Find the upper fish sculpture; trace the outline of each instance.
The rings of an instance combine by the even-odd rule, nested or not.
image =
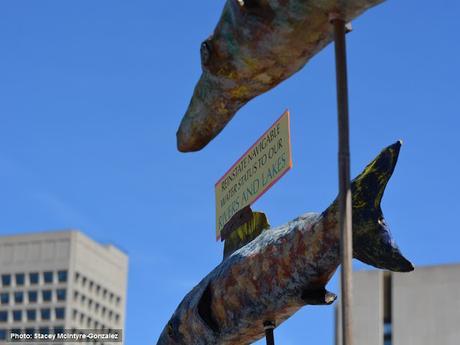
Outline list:
[[[180,152],[198,151],[208,144],[226,125],[240,108],[253,98],[271,89],[298,71],[317,53],[333,40],[333,28],[328,19],[331,13],[340,13],[346,21],[351,21],[368,9],[384,1],[382,0],[227,0],[219,22],[212,36],[203,42],[201,46],[202,75],[196,86],[190,104],[177,132],[177,145]]]
[[[184,298],[161,334],[156,345],[245,345],[264,337],[264,322],[271,321],[279,325],[305,305],[320,305],[332,303],[337,297],[324,288],[340,264],[339,245],[338,205],[336,200],[322,214],[308,213],[280,227],[265,230],[250,242],[231,253]],[[409,272],[415,268],[401,253],[393,239],[383,216],[380,204],[386,186],[393,172],[399,154],[401,143],[397,142],[382,151],[352,183],[352,190],[354,258],[378,268],[399,272]]]

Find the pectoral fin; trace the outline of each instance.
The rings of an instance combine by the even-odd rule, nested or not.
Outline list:
[[[324,288],[320,289],[312,290],[304,290],[301,296],[302,300],[308,305],[329,305],[331,304],[336,300],[337,296],[333,293],[328,291]]]

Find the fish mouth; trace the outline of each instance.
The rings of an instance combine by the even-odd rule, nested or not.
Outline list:
[[[218,135],[231,119],[239,108],[243,105],[239,100],[231,97],[231,93],[227,87],[217,78],[205,71],[196,86],[189,106],[181,122],[176,135],[177,139],[177,147],[180,152],[191,152],[198,151],[205,147],[208,143]]]

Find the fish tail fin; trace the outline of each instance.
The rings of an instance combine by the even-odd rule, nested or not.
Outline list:
[[[394,171],[398,158],[402,142],[398,141],[384,149],[363,171],[360,175],[355,178],[352,183],[353,233],[353,239],[354,245],[353,254],[355,258],[365,263],[375,267],[400,272],[408,272],[414,269],[413,265],[404,257],[396,244],[386,223],[380,205],[386,186]]]

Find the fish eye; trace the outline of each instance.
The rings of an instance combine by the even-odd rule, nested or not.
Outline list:
[[[206,40],[201,44],[200,51],[202,64],[206,65],[209,61],[211,57],[211,51],[209,42]]]
[[[167,326],[167,332],[168,336],[173,337],[174,333],[174,330],[171,322],[169,322]]]

